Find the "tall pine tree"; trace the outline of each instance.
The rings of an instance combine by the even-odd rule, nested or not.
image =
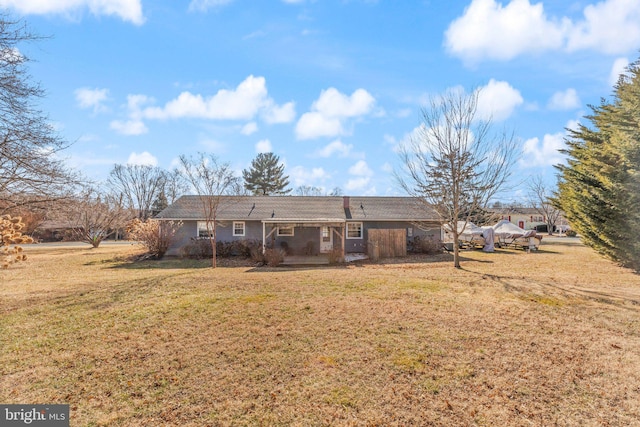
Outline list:
[[[244,185],[247,190],[256,195],[281,195],[289,193],[292,190],[285,188],[289,185],[288,176],[284,176],[284,165],[279,164],[279,157],[272,153],[259,153],[256,158],[252,160],[250,169],[243,170]]]
[[[593,114],[586,117],[592,126],[580,125],[577,130],[570,130],[567,146],[568,164],[557,166],[560,172],[558,191],[555,203],[565,214],[572,227],[581,235],[583,242],[602,254],[624,265],[640,271],[640,241],[636,238],[640,233],[640,61],[628,66],[627,73],[621,77],[616,85],[612,102],[603,101],[599,107],[591,107]]]

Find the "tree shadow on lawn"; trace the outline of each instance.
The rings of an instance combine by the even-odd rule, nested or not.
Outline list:
[[[477,275],[479,279],[478,283],[485,280],[495,283],[502,287],[504,291],[515,296],[528,298],[533,301],[540,302],[550,298],[559,298],[556,305],[575,304],[576,299],[614,306],[635,312],[640,311],[640,297],[626,295],[622,293],[608,292],[601,290],[576,287],[569,284],[555,283],[548,280],[538,280],[534,278],[517,275],[501,275],[475,271],[462,267],[463,271]]]
[[[360,260],[347,263],[334,264],[330,265],[314,265],[284,266],[271,267],[269,266],[257,266],[246,271],[247,273],[290,272],[347,269],[353,269],[370,267],[381,268],[406,264],[419,265],[417,264],[428,265],[442,265],[449,264],[453,267],[453,258],[452,254],[445,253],[434,255],[411,254],[404,257],[388,258],[384,258],[376,262],[369,260]],[[467,257],[460,255],[460,262],[469,263],[484,263],[493,264],[494,260],[481,260]]]
[[[258,266],[249,259],[239,258],[219,258],[217,268],[246,268],[245,272],[258,272],[262,273],[275,272],[283,272],[310,271],[328,269],[346,269],[376,266],[380,267],[404,264],[442,265],[453,262],[453,253],[442,253],[433,255],[421,254],[410,254],[404,257],[390,258],[384,258],[376,262],[368,260],[362,260],[346,263],[327,265],[314,265],[282,266],[272,267],[264,265]],[[85,265],[110,264],[108,268],[115,269],[148,270],[155,269],[200,269],[211,268],[211,259],[188,259],[176,257],[166,257],[162,259],[141,259],[137,256],[119,257],[85,263]],[[497,261],[493,259],[479,259],[465,256],[465,252],[481,252],[480,250],[470,251],[464,251],[460,252],[460,263],[474,263],[491,264]],[[498,256],[511,255],[524,256],[526,251],[510,248],[501,248],[492,253],[485,253],[490,257],[494,255]],[[547,253],[558,253],[544,249],[534,252]]]
[[[176,258],[148,259],[141,260],[137,259],[123,259],[116,258],[109,260],[105,260],[104,263],[116,263],[108,267],[112,269],[129,269],[133,270],[158,269],[198,269],[211,268],[211,260],[207,259],[200,260]],[[94,263],[88,263],[85,265],[92,264],[96,264]]]

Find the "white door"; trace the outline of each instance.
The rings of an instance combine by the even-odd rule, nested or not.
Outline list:
[[[333,234],[331,228],[326,226],[320,227],[320,252],[325,253],[330,252],[333,248]]]

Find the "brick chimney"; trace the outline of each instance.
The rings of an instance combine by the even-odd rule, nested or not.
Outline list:
[[[345,218],[348,219],[352,219],[352,215],[350,209],[350,197],[348,196],[343,196],[343,206],[345,214]]]

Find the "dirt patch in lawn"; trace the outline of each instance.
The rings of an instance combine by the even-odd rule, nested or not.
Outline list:
[[[72,425],[116,426],[181,425],[627,425],[640,425],[640,277],[601,258],[572,239],[542,244],[537,254],[504,249],[490,255],[477,251],[463,252],[462,270],[454,269],[449,255],[386,260],[379,264],[361,263],[346,266],[292,269],[243,266],[210,269],[207,262],[173,260],[132,263],[136,246],[39,250],[28,262],[0,273],[0,401],[4,403],[70,403]]]

